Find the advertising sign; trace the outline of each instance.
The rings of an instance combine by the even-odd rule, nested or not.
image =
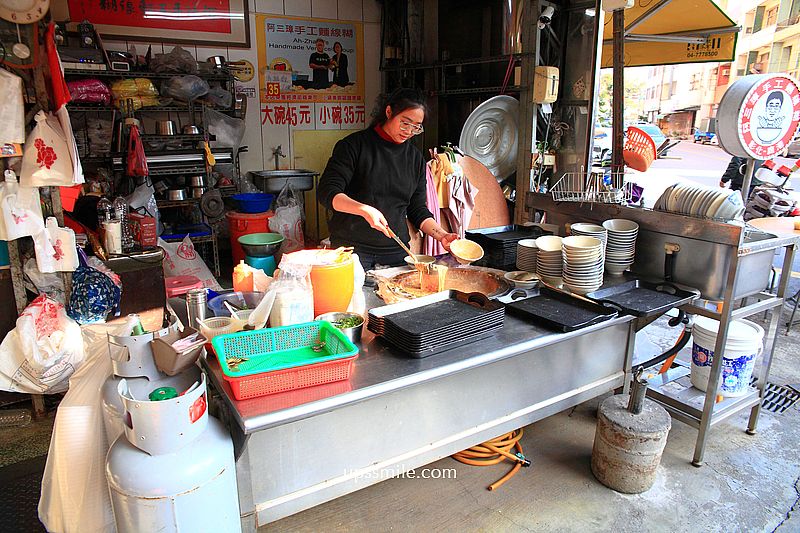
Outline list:
[[[717,117],[718,123],[717,132],[720,143],[727,152],[737,156],[765,160],[780,154],[793,139],[800,125],[800,88],[796,80],[785,74],[763,74],[746,76],[736,81],[726,92],[719,106]]]

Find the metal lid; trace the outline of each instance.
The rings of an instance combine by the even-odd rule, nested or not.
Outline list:
[[[502,95],[491,98],[480,104],[468,117],[462,129],[459,145],[463,152],[480,161],[500,181],[514,173],[517,166],[519,101],[511,96]]]

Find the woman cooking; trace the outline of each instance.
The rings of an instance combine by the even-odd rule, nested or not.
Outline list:
[[[332,247],[353,246],[366,271],[377,265],[389,266],[403,265],[406,254],[391,238],[391,230],[407,244],[409,240],[406,218],[423,232],[441,242],[446,249],[457,236],[442,229],[426,206],[426,186],[425,165],[422,153],[408,140],[424,131],[422,126],[427,108],[423,96],[417,89],[397,89],[376,107],[370,127],[352,134],[337,142],[320,180],[318,191],[319,203],[334,212],[329,222]]]

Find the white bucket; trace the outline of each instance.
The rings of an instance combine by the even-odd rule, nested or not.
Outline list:
[[[745,320],[737,320],[730,323],[722,360],[722,372],[718,392],[725,397],[741,396],[747,394],[756,358],[762,353],[764,332],[763,328],[752,322]],[[693,339],[691,373],[691,384],[704,392],[707,388],[713,359],[717,333],[719,328],[719,321],[704,317],[696,317],[692,335]]]

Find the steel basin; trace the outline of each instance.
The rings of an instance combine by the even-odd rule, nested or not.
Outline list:
[[[282,169],[280,170],[271,170],[251,171],[247,173],[257,188],[266,193],[271,193],[275,194],[280,193],[287,182],[297,191],[305,191],[313,189],[314,185],[314,177],[318,174],[314,171],[305,169]]]

